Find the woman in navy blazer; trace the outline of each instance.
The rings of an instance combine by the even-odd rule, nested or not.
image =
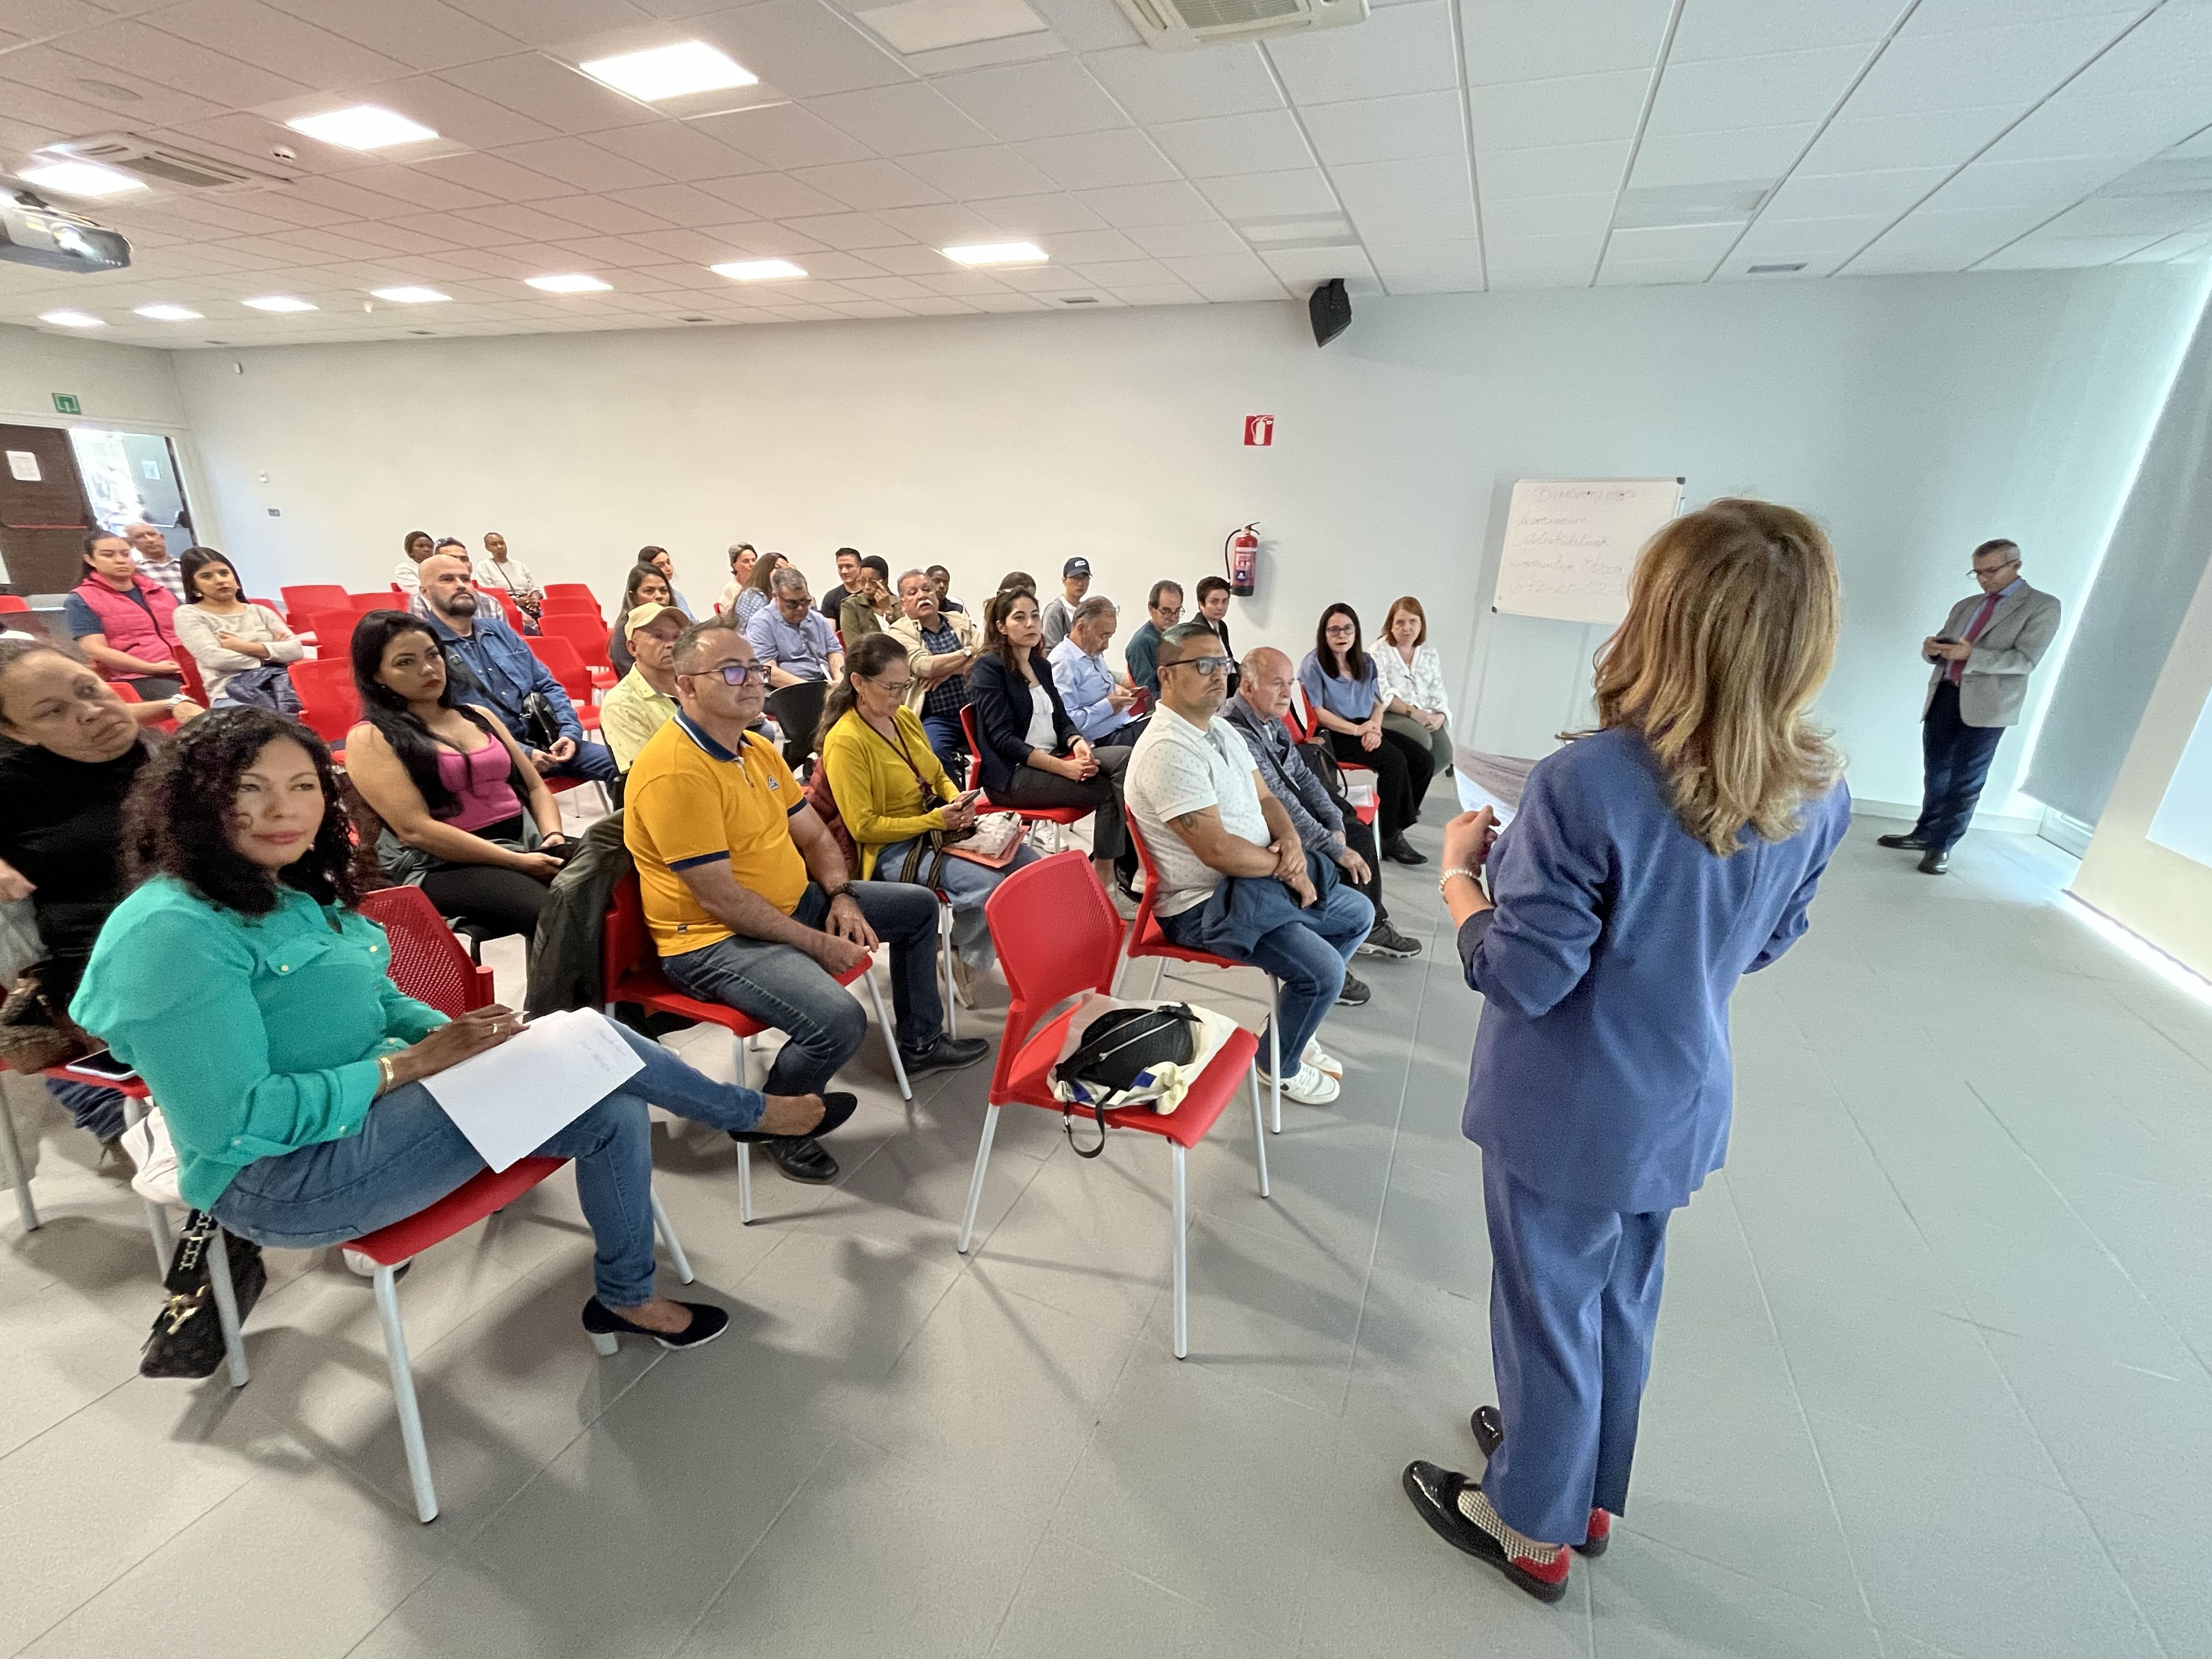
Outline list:
[[[1460,816],[1445,829],[1443,880],[1469,985],[1484,994],[1462,1132],[1483,1149],[1484,1194],[1493,1265],[1490,1317],[1499,1404],[1477,1410],[1471,1426],[1489,1462],[1480,1482],[1419,1460],[1403,1474],[1407,1493],[1433,1530],[1546,1601],[1565,1595],[1571,1549],[1599,1554],[1624,1504],[1659,1302],[1666,1223],[1723,1159],[1731,1111],[1728,1002],[1741,975],[1771,964],[1803,932],[1815,886],[1850,819],[1840,761],[1808,714],[1832,662],[1841,601],[1832,552],[1823,533],[1801,513],[1761,501],[1724,500],[1671,522],[1642,552],[1626,619],[1601,654],[1595,679],[1600,726],[1536,764],[1511,823],[1496,833],[1489,809]]]
[[[1003,586],[985,608],[983,653],[967,673],[969,697],[976,726],[982,781],[993,807],[1073,807],[1095,812],[1092,847],[1093,871],[1110,895],[1115,862],[1125,847],[1121,781],[1132,751],[1127,746],[1093,750],[1067,714],[1042,647],[1042,617],[1031,588]]]

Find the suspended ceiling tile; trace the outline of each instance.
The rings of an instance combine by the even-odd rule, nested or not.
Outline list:
[[[1284,100],[1256,44],[1238,43],[1179,52],[1163,52],[1141,46],[1088,55],[1083,61],[1097,81],[1133,120],[1146,125],[1280,109]]]

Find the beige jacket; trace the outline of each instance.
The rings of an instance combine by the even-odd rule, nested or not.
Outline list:
[[[915,681],[904,699],[904,705],[919,714],[930,687],[924,682],[938,660],[924,644],[919,626],[915,621],[903,616],[890,624],[888,631],[906,645]],[[940,622],[952,629],[963,650],[980,650],[980,629],[964,612],[940,612]]]

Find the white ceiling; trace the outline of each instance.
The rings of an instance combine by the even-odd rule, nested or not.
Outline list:
[[[1802,262],[1804,276],[2067,266],[2205,258],[2212,246],[2212,0],[1383,0],[1366,22],[1308,36],[1165,54],[1145,47],[1111,0],[1030,0],[1048,30],[902,58],[860,21],[873,0],[768,0],[705,12],[686,0],[9,0],[0,6],[0,170],[53,141],[121,129],[293,176],[288,186],[242,194],[167,191],[80,206],[131,237],[133,269],[87,278],[0,264],[0,323],[67,305],[105,319],[93,337],[173,346],[947,313],[1300,297],[1320,279],[1392,294],[1726,280]],[[708,40],[761,76],[760,105],[684,119],[629,100],[569,68],[580,57],[686,39]],[[287,131],[282,118],[368,100],[436,128],[441,142],[380,156],[336,149]],[[952,264],[939,246],[1014,238],[1037,241],[1049,265],[981,273]],[[711,262],[787,256],[806,280],[739,285],[710,273]],[[524,287],[525,276],[581,270],[611,283],[609,293],[557,298]],[[433,284],[453,303],[363,309],[371,288]],[[240,303],[274,291],[307,297],[318,311],[270,316]],[[165,301],[201,310],[204,321],[149,322],[131,307]]]

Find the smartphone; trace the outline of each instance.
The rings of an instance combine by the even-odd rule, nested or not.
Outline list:
[[[134,1081],[137,1079],[136,1070],[107,1050],[103,1050],[66,1063],[65,1070],[112,1081]]]
[[[981,799],[984,792],[979,788],[963,791],[951,805],[962,809],[973,805]]]

